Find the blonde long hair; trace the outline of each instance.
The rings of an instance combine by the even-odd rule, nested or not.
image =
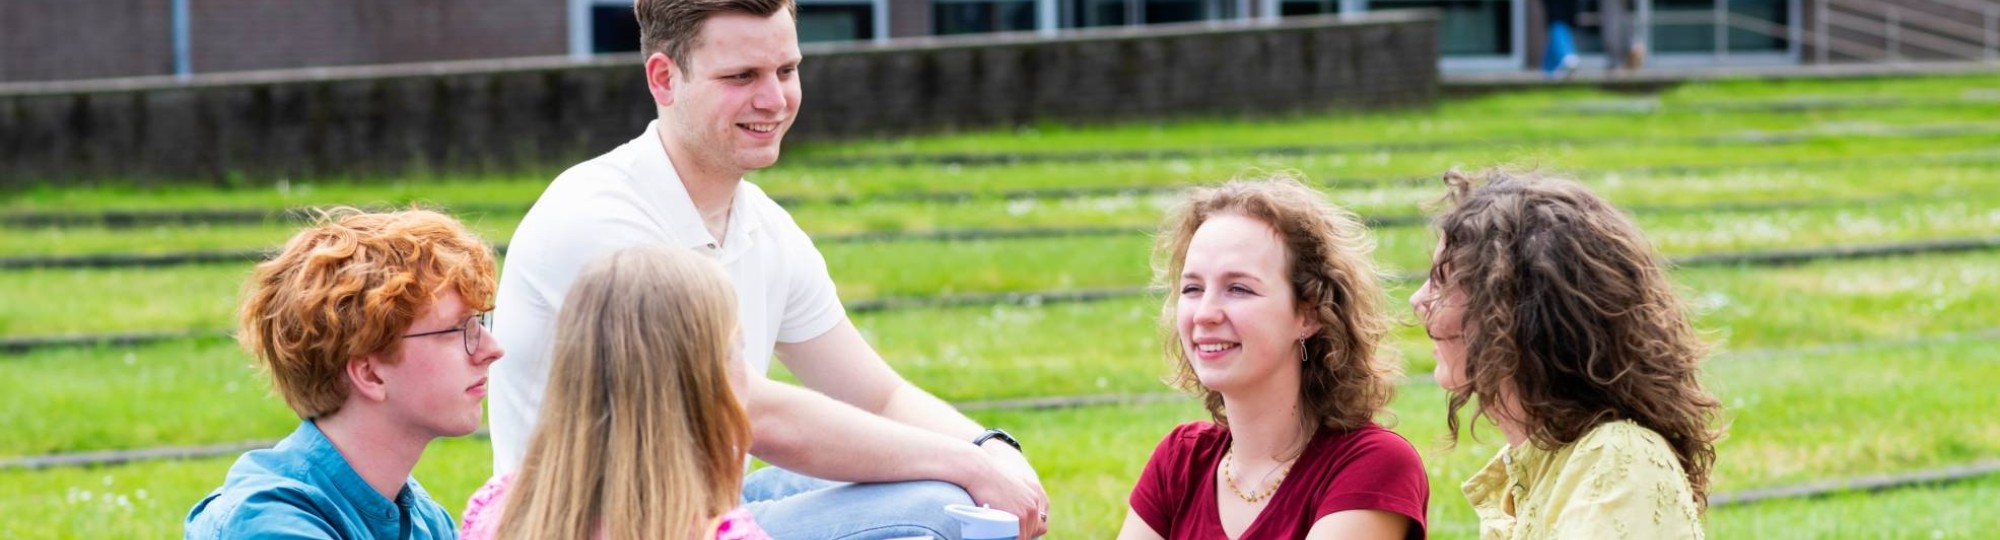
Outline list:
[[[498,529],[501,539],[604,538],[609,540],[687,538],[708,534],[716,518],[739,504],[743,458],[752,438],[748,419],[729,382],[727,365],[737,334],[737,300],[726,275],[718,264],[687,249],[641,246],[618,251],[587,266],[571,288],[557,322],[548,393],[521,469],[508,496]]]

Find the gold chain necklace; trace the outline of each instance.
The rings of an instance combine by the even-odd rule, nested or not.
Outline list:
[[[1286,463],[1277,471],[1275,480],[1257,494],[1246,494],[1238,487],[1233,471],[1233,449],[1226,452],[1223,459],[1222,470],[1225,482],[1230,490],[1238,497],[1247,503],[1255,504],[1271,497],[1280,486],[1292,466],[1296,461]]]

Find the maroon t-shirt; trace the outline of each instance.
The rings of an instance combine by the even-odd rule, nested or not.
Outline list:
[[[1429,487],[1426,473],[1415,447],[1399,435],[1372,423],[1348,432],[1320,429],[1261,512],[1239,538],[1246,539],[1303,539],[1319,518],[1344,510],[1378,510],[1406,516],[1415,521],[1406,538],[1424,539]],[[1133,511],[1155,531],[1168,540],[1225,538],[1216,500],[1218,485],[1215,472],[1231,440],[1230,432],[1208,421],[1195,421],[1178,426],[1156,447],[1128,501]]]

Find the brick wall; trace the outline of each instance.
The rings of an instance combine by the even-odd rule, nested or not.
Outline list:
[[[1027,123],[1042,118],[1082,121],[1167,117],[1195,113],[1266,113],[1330,107],[1367,108],[1429,103],[1435,95],[1437,48],[1434,22],[1428,14],[1377,14],[1382,22],[1343,24],[1330,19],[1305,19],[1268,27],[1205,24],[1093,29],[1068,39],[1046,40],[1025,34],[973,37],[902,53],[873,52],[863,48],[807,61],[808,98],[798,129],[807,137],[868,135]],[[842,84],[819,86],[826,80],[841,80]]]
[[[564,54],[567,49],[564,2],[547,0],[485,0],[474,2],[451,0],[189,0],[190,64],[196,73]],[[173,73],[171,0],[0,0],[0,81],[28,81],[161,75]]]
[[[47,80],[160,75],[173,73],[173,59],[170,2],[163,0],[0,0],[0,81]]]
[[[193,2],[193,63],[197,71],[239,71],[301,66],[352,65],[564,54],[567,48],[564,2],[545,0],[485,0],[474,2],[439,0],[202,0]]]
[[[135,80],[0,85],[0,188],[55,181],[218,181],[233,177],[398,175],[414,169],[470,173],[553,168],[600,153],[631,138],[654,115],[636,56],[616,56],[579,64],[559,57],[201,76],[190,84]],[[1329,18],[1295,19],[1274,25],[1211,23],[1088,30],[1053,39],[1014,35],[922,39],[881,44],[808,45],[802,113],[789,138],[794,141],[1016,125],[1037,121],[1088,122],[1142,118],[1427,105],[1437,97],[1437,27],[1430,13],[1385,12],[1345,21]]]

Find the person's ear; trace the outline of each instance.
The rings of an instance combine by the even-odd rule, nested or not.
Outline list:
[[[667,107],[673,103],[674,92],[678,87],[677,76],[681,76],[681,68],[669,57],[663,53],[656,52],[649,55],[644,64],[649,91],[658,107]]]
[[[387,399],[386,379],[383,375],[384,360],[380,354],[370,354],[351,358],[346,365],[344,372],[352,393],[372,401],[381,402]]]
[[[1308,305],[1300,308],[1297,313],[1298,321],[1298,340],[1304,340],[1318,333],[1323,327],[1322,321],[1317,315],[1317,309]]]

